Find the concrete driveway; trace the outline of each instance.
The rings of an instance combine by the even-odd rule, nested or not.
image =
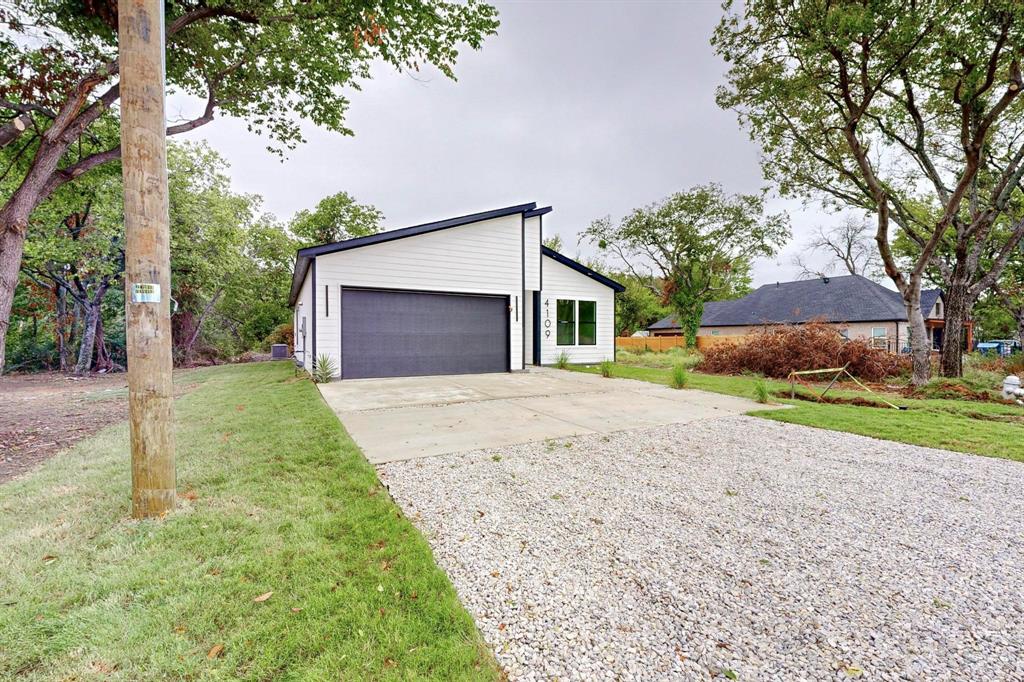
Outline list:
[[[724,417],[766,408],[754,401],[695,390],[678,391],[651,383],[542,368],[519,373],[348,380],[319,385],[320,391],[371,463],[375,464],[594,433],[598,434]]]

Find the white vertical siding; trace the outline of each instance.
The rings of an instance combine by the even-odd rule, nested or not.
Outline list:
[[[532,291],[540,289],[541,216],[526,219],[525,224],[525,288]]]
[[[511,368],[522,368],[523,328],[523,227],[521,215],[517,214],[320,256],[317,257],[317,353],[330,353],[337,361],[340,343],[340,287],[347,286],[504,295],[509,297],[510,307],[509,315]],[[328,285],[329,317],[324,304],[324,285]],[[519,319],[515,314],[517,303]]]
[[[614,290],[546,256],[543,261],[543,289],[541,293],[541,364],[553,364],[561,352],[567,352],[571,363],[595,363],[607,359],[614,360]],[[588,300],[597,302],[597,344],[592,346],[582,345],[558,346],[556,331],[556,299]]]

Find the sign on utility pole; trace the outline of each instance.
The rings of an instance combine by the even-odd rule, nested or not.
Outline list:
[[[158,516],[175,508],[176,484],[173,427],[172,353],[170,319],[170,257],[164,102],[165,85],[163,0],[120,0],[118,5],[121,118],[121,140],[126,241],[125,285],[126,289],[126,329],[132,469],[133,516],[139,518]]]

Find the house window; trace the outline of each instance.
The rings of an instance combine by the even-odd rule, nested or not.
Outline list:
[[[935,308],[936,314],[936,318],[940,318],[943,317],[942,303],[941,299],[936,301]]]
[[[579,323],[579,345],[596,345],[597,341],[596,305],[596,301],[578,301]]]
[[[711,331],[711,335],[714,336],[719,336],[720,334],[720,330],[715,329]]]
[[[841,328],[839,331],[840,336],[845,340],[849,340],[850,338],[849,333],[849,329],[845,328]]]
[[[887,338],[887,328],[883,327],[872,327],[872,338]]]
[[[575,301],[559,299],[556,302],[556,341],[558,346],[568,346],[575,345]]]

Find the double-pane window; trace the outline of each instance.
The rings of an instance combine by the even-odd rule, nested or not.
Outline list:
[[[575,301],[559,299],[556,302],[556,337],[557,345],[564,346],[568,346],[575,345]]]

